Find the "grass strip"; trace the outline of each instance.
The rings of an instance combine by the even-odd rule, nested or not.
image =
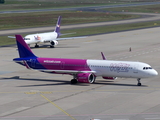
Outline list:
[[[149,13],[160,13],[160,5],[145,5],[147,6],[142,6],[128,7],[124,7],[110,8],[102,9],[104,10],[112,12],[134,12]]]
[[[160,21],[156,21],[152,22],[145,22],[141,23],[125,24],[118,25],[106,26],[94,27],[86,28],[74,29],[66,30],[62,30],[61,33],[69,33],[76,32],[76,34],[72,34],[63,36],[63,37],[67,37],[82,36],[92,35],[99,34],[109,33],[114,32],[118,32],[127,30],[131,30],[145,28],[152,27],[156,27],[160,26]],[[0,46],[15,44],[15,39],[8,38],[7,36],[0,36]],[[27,34],[22,34],[22,36],[24,36]]]
[[[120,20],[129,19],[141,17],[139,15],[135,15],[117,14],[101,12],[92,12],[74,11],[62,11],[60,12],[47,12],[29,13],[10,14],[1,14],[0,19],[0,30],[9,29],[26,28],[37,27],[48,26],[52,26],[56,24],[58,16],[61,15],[62,17],[62,27],[63,25],[72,24],[88,23],[97,22],[107,21]]]
[[[68,30],[64,30],[61,32],[65,33],[76,32],[76,34],[71,35],[74,36],[84,36],[89,35],[104,34],[113,32],[117,32],[129,30],[139,29],[143,28],[156,27],[160,26],[160,21],[155,21],[151,22],[146,22],[140,23],[124,24],[119,25],[103,26],[96,27],[84,28],[76,29]],[[66,36],[64,37],[70,37],[70,35]]]

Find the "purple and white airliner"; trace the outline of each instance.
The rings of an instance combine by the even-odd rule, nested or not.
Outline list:
[[[159,73],[155,70],[149,65],[145,63],[141,62],[121,61],[106,60],[106,59],[102,53],[103,60],[98,60],[80,59],[76,59],[56,58],[44,58],[38,57],[34,55],[29,47],[25,42],[21,35],[15,35],[19,53],[20,58],[16,58],[12,60],[24,66],[29,69],[38,70],[42,72],[44,72],[56,74],[66,74],[71,75],[74,77],[71,81],[72,85],[78,82],[85,83],[94,83],[96,78],[96,77],[100,76],[105,79],[110,79],[114,80],[118,77],[131,78],[136,78],[138,81],[138,86],[141,86],[141,81],[140,83],[141,78],[147,78],[155,76],[159,75],[157,74]]]

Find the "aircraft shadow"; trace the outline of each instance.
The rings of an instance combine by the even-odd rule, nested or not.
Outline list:
[[[127,86],[140,87],[149,87],[147,85],[143,85],[143,83],[141,86],[137,86],[136,82],[135,84],[127,84],[121,83],[117,83],[113,81],[114,82],[110,81],[100,81],[102,82],[97,82],[93,84],[103,85],[107,85],[120,86]]]
[[[33,47],[29,47],[32,49],[38,49],[43,48],[50,49],[63,48],[79,48],[79,46],[57,46],[53,48],[50,48],[50,45],[42,45],[37,48]]]
[[[33,87],[38,86],[36,87],[41,86],[48,86],[63,85],[69,85],[70,83],[70,85],[79,86],[88,86],[93,85],[88,83],[83,83],[71,84],[70,81],[71,80],[66,81],[62,80],[57,80],[51,79],[53,80],[49,79],[40,79],[24,78],[20,78],[19,76],[15,76],[13,77],[7,78],[3,78],[1,79],[6,79],[10,80],[13,79],[23,81],[30,81],[45,82],[51,82],[48,84],[36,84],[30,85],[16,86],[19,87]],[[126,86],[141,87],[148,87],[147,85],[143,85],[143,84],[140,86],[135,85],[137,84],[126,84],[122,83],[121,85],[121,83],[117,83],[114,81],[106,81],[98,80],[94,83],[93,84],[102,85],[106,85],[121,86]]]
[[[51,82],[48,84],[44,83],[46,84],[36,84],[30,85],[16,86],[19,87],[28,87],[43,86],[47,86],[62,85],[67,85],[71,84],[70,85],[85,86],[89,86],[90,84],[81,83],[73,84],[70,83],[70,80],[69,81],[59,80],[55,80],[51,79],[53,80],[49,79],[39,79],[25,78],[19,78],[19,76],[16,76],[8,78],[3,78],[1,79],[6,79],[10,80],[13,79],[23,81],[30,81],[45,82]]]

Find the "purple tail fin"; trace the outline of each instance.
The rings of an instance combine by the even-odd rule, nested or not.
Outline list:
[[[60,26],[61,20],[61,16],[59,16],[57,22],[55,30],[55,33],[56,31],[59,35],[60,33]]]
[[[32,57],[36,57],[32,52],[31,50],[24,40],[21,35],[15,35],[18,49],[19,54],[20,58]]]

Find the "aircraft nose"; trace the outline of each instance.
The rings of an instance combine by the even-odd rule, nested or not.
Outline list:
[[[151,76],[157,76],[158,74],[159,73],[155,70],[153,70],[151,74],[153,75]]]

